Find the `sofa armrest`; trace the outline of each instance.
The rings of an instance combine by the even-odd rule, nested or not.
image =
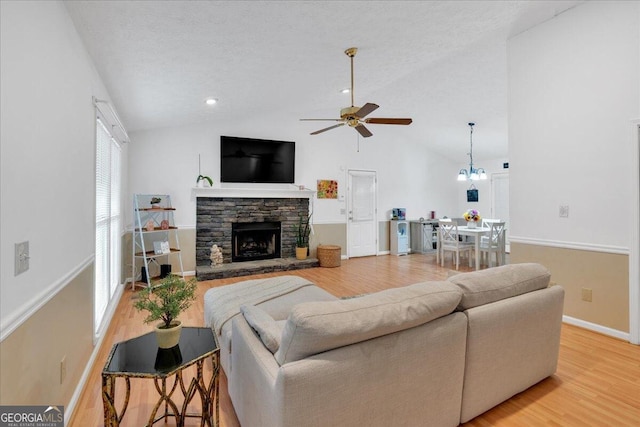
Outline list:
[[[279,408],[281,409],[282,403],[276,405],[275,385],[279,367],[275,360],[273,355],[263,344],[260,339],[242,316],[237,316],[232,322],[233,349],[231,353],[231,364],[234,369],[228,379],[229,393],[237,416],[242,425],[253,426],[276,426],[281,424]]]
[[[468,309],[464,312],[468,318],[467,351],[461,417],[461,423],[466,422],[551,375],[556,371],[559,350],[564,296],[564,289],[558,285],[531,292]]]

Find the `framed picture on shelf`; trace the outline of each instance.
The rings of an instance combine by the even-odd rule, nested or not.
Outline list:
[[[169,242],[167,241],[155,241],[154,243],[153,241],[154,249],[154,253],[157,255],[167,254],[170,253],[170,249]]]

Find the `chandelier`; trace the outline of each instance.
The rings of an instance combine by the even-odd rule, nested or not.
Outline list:
[[[482,168],[474,168],[473,161],[473,144],[472,139],[473,131],[473,127],[476,123],[467,123],[470,127],[470,151],[468,154],[470,158],[469,170],[463,169],[460,170],[458,176],[458,181],[468,181],[483,180],[487,179],[486,171]]]

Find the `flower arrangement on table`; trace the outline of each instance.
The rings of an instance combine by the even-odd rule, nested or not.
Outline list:
[[[481,217],[479,211],[475,209],[470,209],[463,213],[463,215],[464,219],[468,222],[477,222],[481,220]]]

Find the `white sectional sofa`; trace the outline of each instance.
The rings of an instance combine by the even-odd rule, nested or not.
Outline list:
[[[549,272],[539,264],[515,264],[453,276],[444,282],[427,282],[387,290],[351,299],[341,300],[296,276],[284,276],[256,281],[246,281],[209,290],[205,296],[205,321],[219,337],[222,366],[228,378],[229,394],[242,427],[265,426],[271,427],[342,426],[454,426],[469,420],[554,373],[557,363],[564,292],[560,286],[549,286]]]

